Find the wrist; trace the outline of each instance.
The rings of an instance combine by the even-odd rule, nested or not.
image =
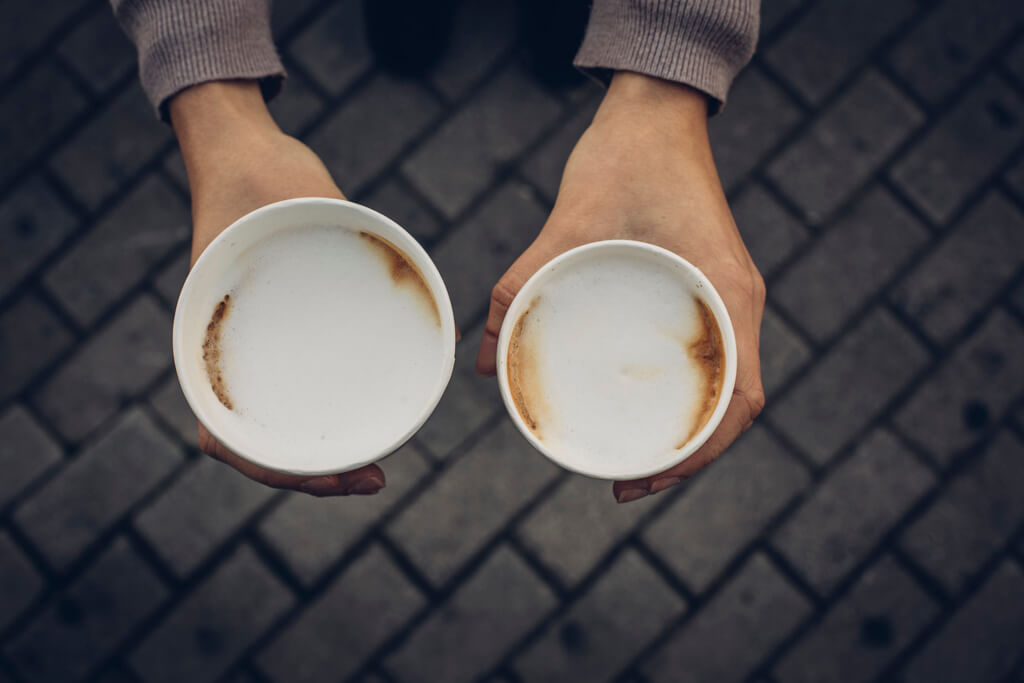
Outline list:
[[[252,131],[262,134],[280,131],[267,109],[258,82],[251,80],[208,81],[188,88],[173,97],[168,104],[172,128],[184,152],[186,147],[205,146],[235,135]]]
[[[634,72],[617,71],[611,81],[601,107],[607,111],[640,115],[646,120],[678,130],[693,131],[707,131],[708,101],[706,95],[690,86]]]

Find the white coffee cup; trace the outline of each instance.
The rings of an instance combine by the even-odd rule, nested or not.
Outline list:
[[[527,440],[540,452],[567,470],[602,479],[626,480],[652,476],[682,462],[704,444],[721,421],[735,386],[737,352],[734,332],[725,305],[707,278],[693,265],[672,252],[647,243],[627,240],[608,240],[577,247],[548,262],[525,283],[507,311],[498,339],[497,369],[500,391],[510,417]]]
[[[267,469],[299,475],[322,475],[354,469],[389,455],[412,436],[434,410],[450,378],[454,364],[455,324],[449,296],[434,263],[412,236],[390,219],[364,206],[331,198],[302,198],[278,202],[253,211],[229,226],[201,254],[180,292],[173,324],[173,356],[185,398],[199,420],[221,444],[240,456]],[[225,315],[215,321],[217,309]]]

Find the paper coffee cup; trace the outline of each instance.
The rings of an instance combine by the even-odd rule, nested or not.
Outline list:
[[[456,331],[451,304],[441,276],[423,248],[399,225],[369,208],[334,198],[301,198],[267,205],[241,218],[219,235],[200,256],[181,290],[173,323],[173,356],[185,398],[196,416],[218,441],[238,455],[268,469],[300,475],[321,475],[351,470],[389,455],[411,437],[434,410],[452,374]]]
[[[525,283],[507,311],[498,339],[497,371],[501,395],[513,422],[535,448],[563,468],[596,478],[626,480],[655,475],[687,459],[708,439],[722,419],[735,385],[737,352],[733,328],[722,299],[699,269],[672,252],[647,243],[623,240],[590,243],[562,254],[543,266]]]

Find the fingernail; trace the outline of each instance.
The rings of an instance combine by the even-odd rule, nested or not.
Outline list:
[[[329,495],[335,495],[338,493],[337,488],[337,479],[333,476],[326,476],[309,479],[301,483],[298,488],[302,492],[319,497]]]
[[[384,484],[377,478],[370,477],[357,482],[353,487],[348,490],[348,494],[361,495],[372,495],[377,493],[383,488]]]
[[[632,488],[630,489],[625,489],[620,492],[617,497],[617,502],[620,504],[631,502],[646,497],[650,493],[644,489],[636,488]]]
[[[650,492],[654,494],[681,483],[681,477],[666,477],[659,479],[653,481],[650,488]]]

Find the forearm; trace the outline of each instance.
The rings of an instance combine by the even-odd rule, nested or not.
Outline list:
[[[257,83],[250,81],[215,81],[204,83],[185,89],[171,99],[168,106],[171,124],[178,141],[192,186],[198,179],[207,175],[215,168],[223,165],[223,155],[236,153],[245,140],[280,132],[267,108]]]
[[[618,131],[637,140],[637,144],[669,150],[713,186],[718,184],[708,133],[708,100],[705,94],[687,85],[626,71],[619,71],[614,74],[594,121],[595,125]]]

